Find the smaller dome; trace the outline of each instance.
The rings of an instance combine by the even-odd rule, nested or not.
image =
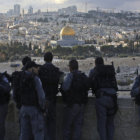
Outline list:
[[[75,32],[74,29],[70,28],[72,27],[67,26],[63,28],[62,29],[60,33],[61,36],[75,36]]]

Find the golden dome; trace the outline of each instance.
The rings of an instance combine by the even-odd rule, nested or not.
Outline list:
[[[67,26],[63,28],[62,29],[60,33],[61,36],[75,36],[75,32],[71,27]]]

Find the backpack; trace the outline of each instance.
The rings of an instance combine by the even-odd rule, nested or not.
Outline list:
[[[17,108],[20,109],[21,105],[21,97],[20,90],[21,92],[20,87],[21,76],[23,72],[24,71],[16,71],[12,73],[12,82],[13,96],[14,100],[16,103]]]
[[[70,105],[71,104],[77,103],[78,104],[83,104],[87,103],[88,97],[89,82],[87,77],[84,73],[80,72],[73,72],[73,74],[72,72],[73,76],[71,84],[70,89],[64,93],[63,94],[65,102]]]
[[[97,89],[106,88],[115,88],[113,89],[118,90],[117,84],[115,76],[115,70],[113,65],[98,65],[100,66],[96,66],[94,70],[94,76],[92,78],[92,89],[95,91],[99,90]]]
[[[19,78],[21,78],[19,83],[20,85],[20,91],[22,92],[26,92],[26,90],[32,90],[36,89],[32,87],[35,87],[34,76],[34,74],[26,74],[26,72],[22,72],[21,75],[21,77]]]
[[[20,87],[21,103],[22,105],[33,106],[38,106],[38,99],[37,92],[35,87],[36,87],[34,78],[35,76],[33,73],[29,74],[31,73],[22,72],[20,83]]]

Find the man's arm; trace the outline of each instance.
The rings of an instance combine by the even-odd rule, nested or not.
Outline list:
[[[70,74],[67,74],[66,79],[65,77],[64,81],[62,85],[62,89],[65,91],[68,91],[70,88],[73,76],[72,73],[68,73]]]
[[[35,83],[38,97],[39,103],[39,104],[42,110],[43,109],[44,111],[46,103],[45,94],[42,86],[41,79],[40,81],[39,77],[35,76]]]
[[[131,94],[131,97],[134,97],[140,93],[140,76],[138,76],[137,78],[136,76],[135,82],[133,86],[130,94]]]

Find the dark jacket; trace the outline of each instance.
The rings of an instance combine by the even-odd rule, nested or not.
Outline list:
[[[42,66],[41,67],[39,72],[39,76],[42,82],[43,88],[45,92],[46,98],[51,101],[55,101],[56,100],[56,96],[58,92],[58,86],[60,78],[63,73],[63,72],[60,71],[59,68],[58,68],[51,63],[47,63]]]

